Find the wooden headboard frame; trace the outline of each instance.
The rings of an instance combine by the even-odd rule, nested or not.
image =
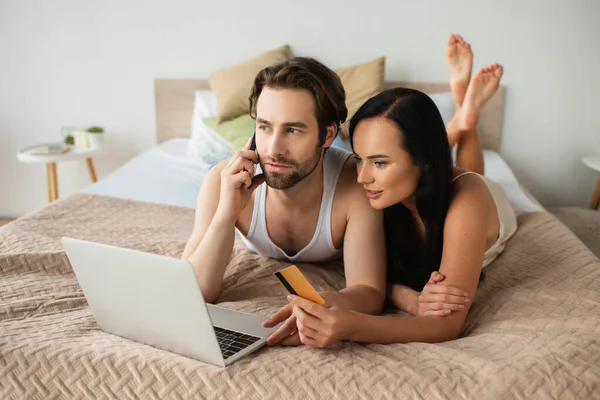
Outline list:
[[[191,122],[194,106],[195,92],[199,90],[211,90],[208,81],[204,79],[154,79],[155,89],[157,131],[157,139],[158,143],[174,138],[189,138],[191,131]],[[501,86],[496,94],[487,102],[482,111],[478,127],[481,144],[486,149],[499,150],[503,113],[504,88]],[[413,88],[429,94],[445,92],[451,90],[448,83],[423,83],[390,81],[385,83],[385,88],[402,87]]]

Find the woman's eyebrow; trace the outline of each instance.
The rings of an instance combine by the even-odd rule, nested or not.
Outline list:
[[[372,155],[367,157],[368,159],[385,158],[389,158],[389,156],[382,154],[374,154],[376,155]]]

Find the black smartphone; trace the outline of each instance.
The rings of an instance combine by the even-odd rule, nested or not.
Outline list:
[[[258,160],[259,160],[258,152],[256,150],[256,141],[255,134],[256,136],[256,131],[254,131],[252,137],[252,139],[250,145],[249,150],[251,150],[255,152]],[[244,169],[245,171],[245,168]]]
[[[260,163],[260,160],[259,155],[256,149],[256,131],[254,131],[252,137],[252,139],[249,150],[251,150],[255,151],[257,158],[257,159]]]
[[[256,144],[255,131],[254,131],[252,136],[252,140],[249,149],[252,150],[256,151]]]

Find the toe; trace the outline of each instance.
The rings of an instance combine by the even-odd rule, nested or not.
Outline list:
[[[499,78],[503,75],[503,67],[500,65],[498,65],[494,72],[494,75]]]

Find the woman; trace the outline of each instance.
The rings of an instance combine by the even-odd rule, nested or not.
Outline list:
[[[433,101],[426,95],[415,90],[399,88],[385,91],[366,102],[353,117],[350,126],[350,138],[358,163],[358,181],[364,186],[372,207],[384,210],[391,303],[416,316],[409,318],[374,316],[322,306],[291,295],[301,343],[317,347],[325,347],[339,340],[382,343],[421,341],[436,342],[454,339],[459,336],[478,285],[482,269],[496,258],[516,229],[515,215],[501,189],[478,174],[483,172],[483,160],[475,129],[480,108],[497,91],[503,68],[496,63],[480,70],[470,79],[470,65],[472,58],[469,46],[458,36],[452,35],[447,53],[452,89],[457,111],[447,130]],[[451,141],[457,145],[457,168],[453,167],[450,146]],[[459,46],[463,58],[458,61],[451,54],[450,46]]]

